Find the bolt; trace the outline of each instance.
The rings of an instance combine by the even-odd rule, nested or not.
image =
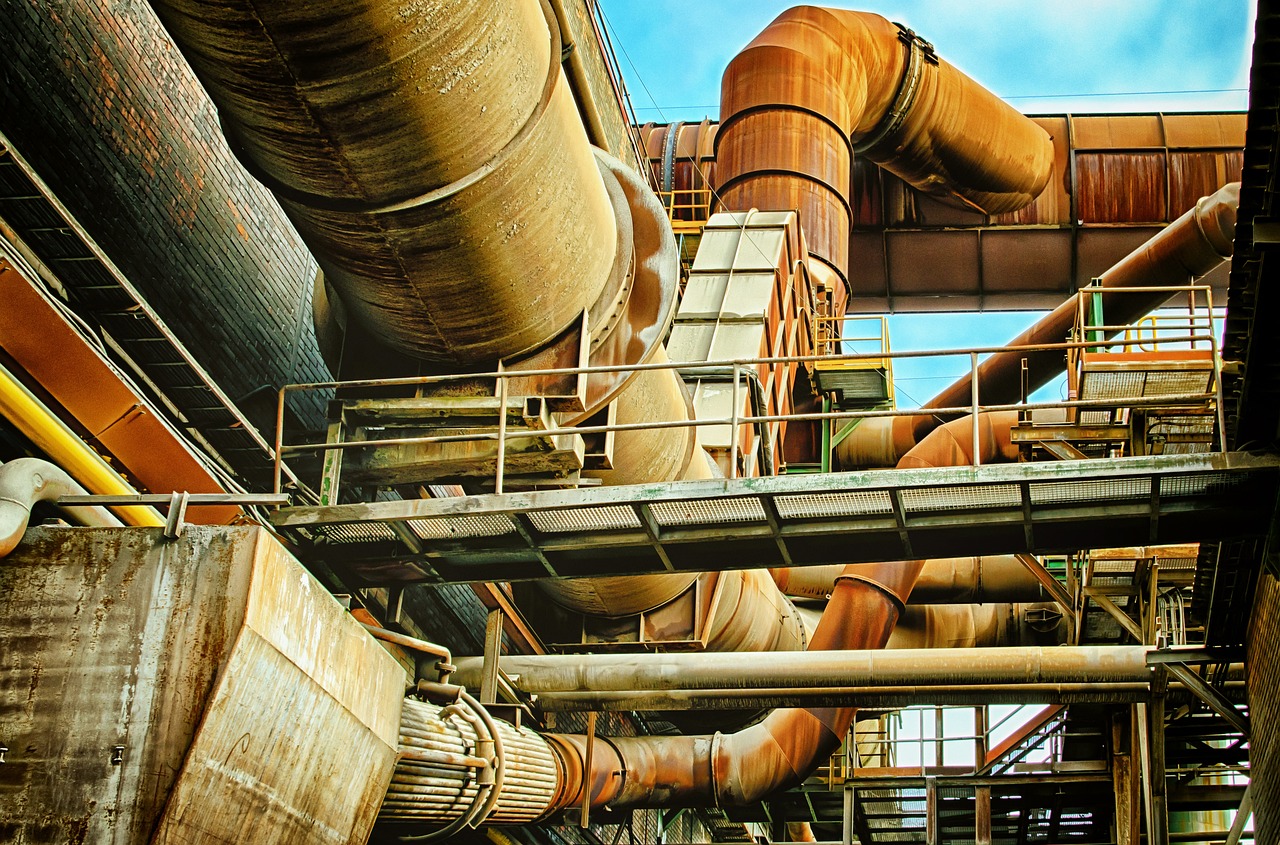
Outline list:
[[[123,760],[123,755],[125,748],[123,745],[117,745],[112,748],[110,760],[110,765],[121,765]]]

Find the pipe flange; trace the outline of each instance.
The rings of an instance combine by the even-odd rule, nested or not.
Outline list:
[[[595,148],[596,160],[607,183],[615,181],[617,190],[609,189],[610,197],[625,201],[625,210],[631,218],[631,250],[620,249],[615,264],[615,273],[622,261],[630,262],[630,281],[613,290],[625,292],[625,299],[619,297],[610,313],[602,315],[602,326],[591,340],[588,365],[595,367],[636,365],[649,360],[661,345],[675,316],[679,275],[679,254],[666,212],[648,184],[633,170],[611,154]],[[565,422],[571,426],[595,414],[622,391],[637,373],[623,371],[587,375],[585,410]]]

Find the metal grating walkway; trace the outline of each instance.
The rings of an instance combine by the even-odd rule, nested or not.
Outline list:
[[[1272,454],[1233,453],[844,473],[659,484],[281,509],[272,522],[295,543],[303,559],[324,562],[368,584],[469,582],[751,568],[1025,552],[1050,553],[1089,548],[1163,544],[1265,534],[1274,511],[1280,474],[1280,458]]]

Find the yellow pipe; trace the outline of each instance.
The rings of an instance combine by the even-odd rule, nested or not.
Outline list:
[[[89,492],[100,495],[134,495],[137,491],[41,402],[4,367],[0,365],[0,414],[6,418],[26,437]],[[166,522],[153,507],[128,506],[110,509],[127,525],[161,528]]]

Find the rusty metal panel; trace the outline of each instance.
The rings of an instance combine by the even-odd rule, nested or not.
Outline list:
[[[1109,227],[1087,228],[1079,231],[1077,243],[1077,263],[1075,284],[1078,288],[1089,284],[1090,280],[1106,271],[1161,230],[1160,226],[1137,226],[1133,227]]]
[[[1141,114],[1137,115],[1100,115],[1070,116],[1072,136],[1076,150],[1155,148],[1165,147],[1164,133],[1159,114]]]
[[[262,528],[187,526],[178,540],[163,540],[158,529],[33,528],[0,570],[0,588],[7,597],[0,619],[0,706],[9,753],[0,780],[0,827],[19,841],[84,843],[207,842],[245,841],[252,833],[271,829],[273,842],[364,842],[393,768],[404,672]]]
[[[1164,114],[1165,144],[1171,148],[1218,148],[1243,149],[1245,141],[1246,113],[1233,113],[1187,114]]]
[[[1178,215],[1193,207],[1200,198],[1211,194],[1229,182],[1240,180],[1243,166],[1243,149],[1220,151],[1173,151],[1169,153],[1170,215]]]
[[[898,179],[865,158],[855,156],[852,163],[849,195],[852,214],[852,225],[856,228],[874,228],[884,225],[884,179]],[[851,264],[850,275],[856,272]]]
[[[1073,239],[1070,229],[1052,230],[1001,229],[984,231],[981,241],[981,256],[983,264],[983,287],[985,293],[1053,293],[1057,303],[1073,290],[1071,275]]]
[[[225,492],[222,486],[186,443],[123,378],[119,371],[74,328],[63,314],[22,274],[0,258],[0,347],[68,412],[78,425],[120,462],[128,473],[150,491],[164,494],[175,490],[196,493]],[[231,522],[241,512],[238,507],[193,508],[188,521],[214,524]]]
[[[1167,189],[1164,152],[1077,153],[1077,197],[1079,218],[1085,223],[1131,223],[1164,222],[1169,219],[1166,198]]]
[[[891,296],[949,296],[975,293],[980,289],[978,233],[974,231],[947,231],[943,232],[889,232],[886,239],[888,260],[892,281]]]
[[[861,299],[865,297],[887,297],[889,293],[885,259],[885,236],[880,232],[854,232],[850,239],[850,284],[852,291],[849,306],[851,310],[855,310],[854,299]]]

